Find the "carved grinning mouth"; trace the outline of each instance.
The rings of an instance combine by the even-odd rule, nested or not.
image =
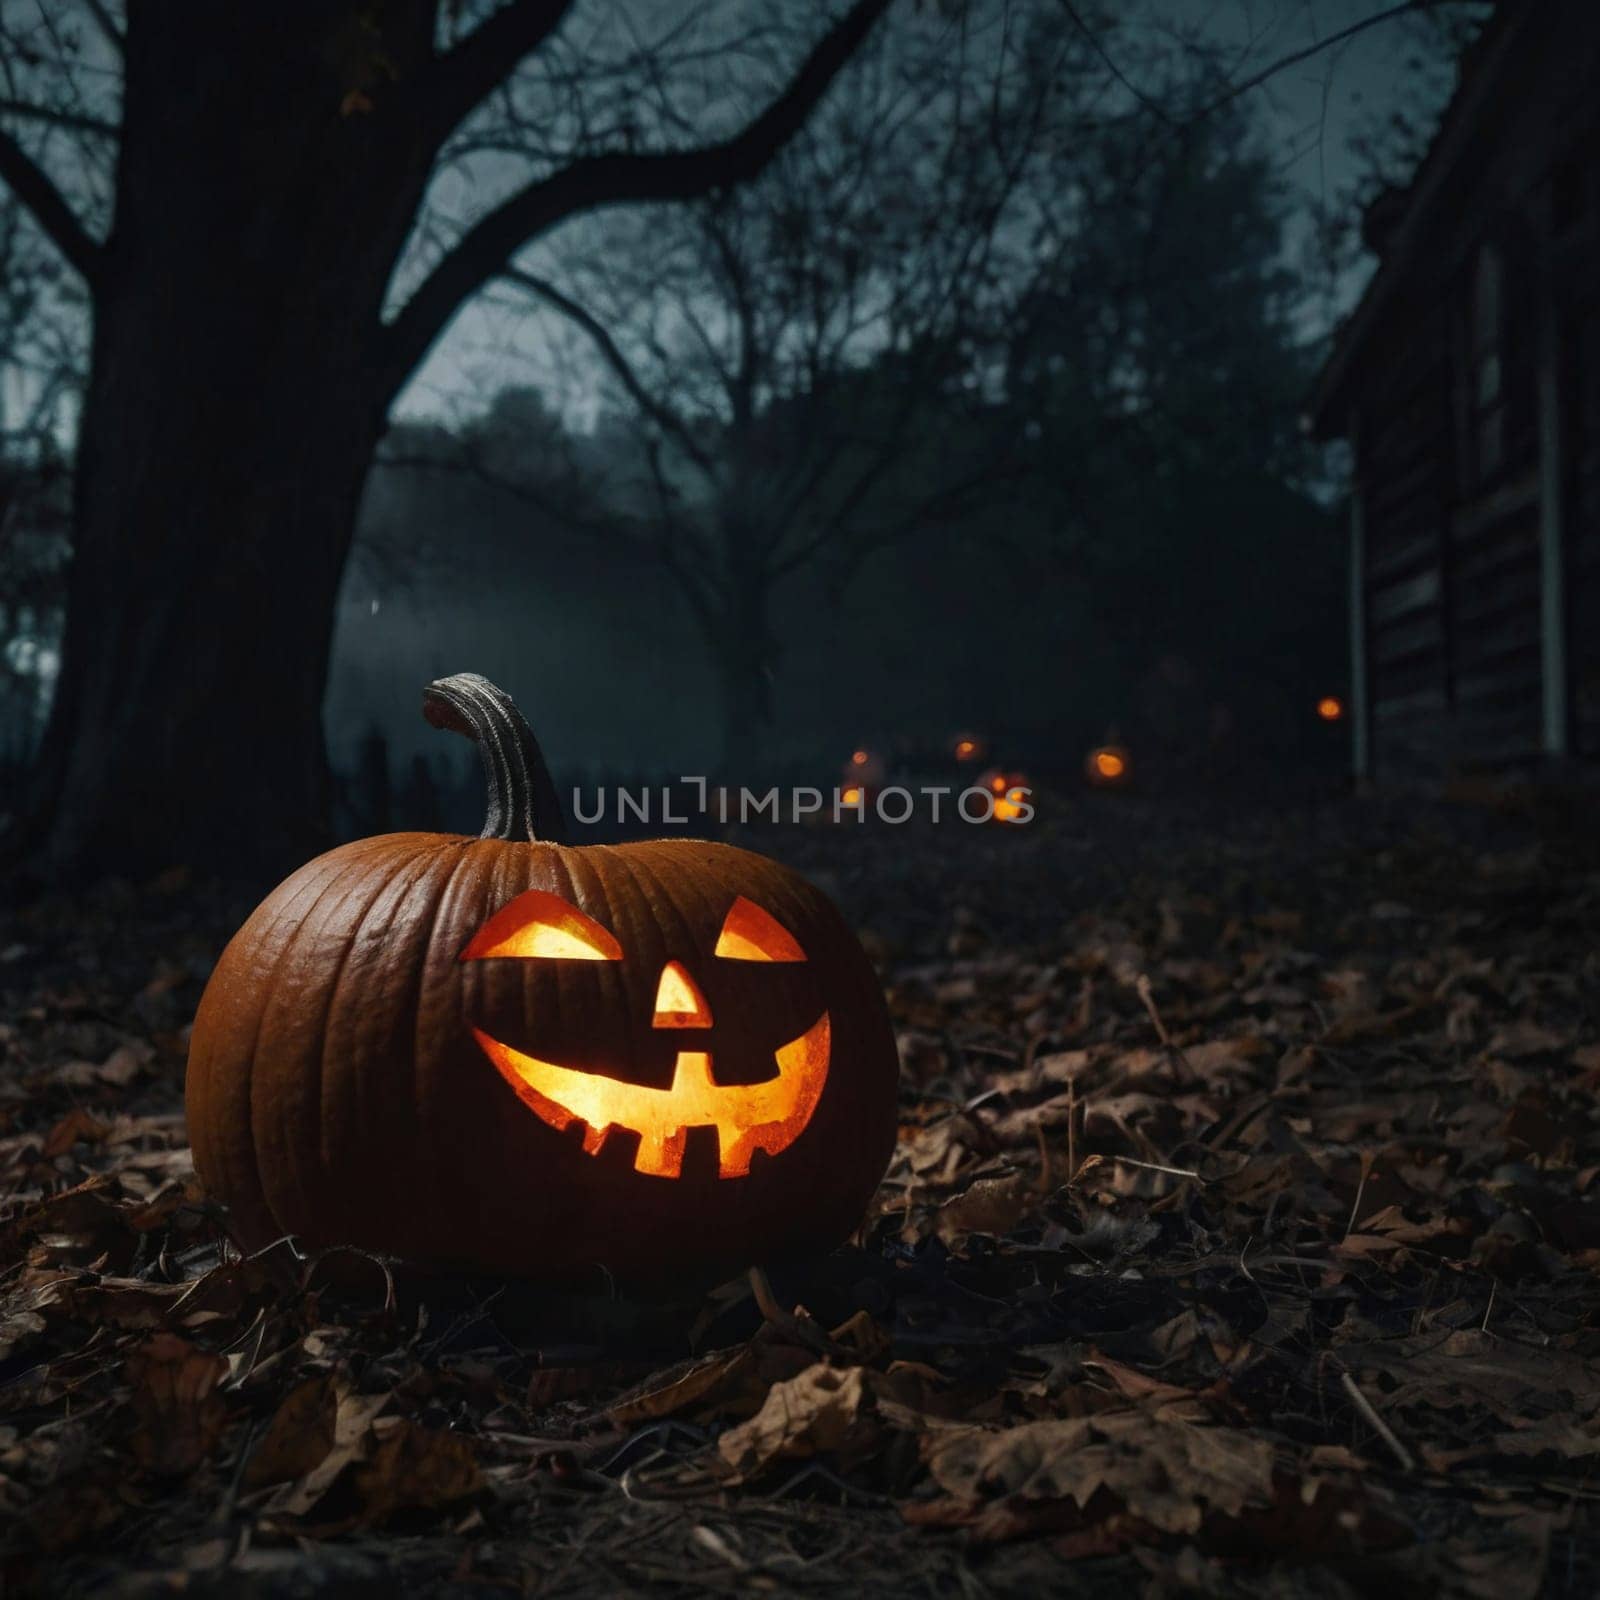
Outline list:
[[[831,1049],[829,1016],[826,1010],[806,1032],[776,1049],[777,1076],[759,1083],[719,1084],[712,1077],[712,1056],[704,1050],[678,1050],[670,1085],[663,1089],[585,1071],[524,1053],[474,1027],[473,1036],[504,1079],[543,1122],[559,1132],[581,1123],[585,1153],[597,1156],[614,1128],[638,1135],[635,1171],[674,1179],[682,1174],[689,1128],[709,1127],[717,1131],[720,1178],[746,1177],[757,1149],[774,1156],[792,1144],[810,1122],[827,1079]],[[616,962],[624,957],[617,936],[571,903],[543,889],[527,890],[492,915],[461,953],[460,961],[499,959]],[[743,962],[804,963],[807,955],[794,936],[759,905],[736,895],[724,919],[712,953],[715,958]],[[708,1029],[714,1024],[711,1008],[683,961],[672,959],[661,968],[650,1026],[657,1029]]]
[[[561,1132],[577,1121],[585,1126],[583,1149],[597,1156],[613,1128],[624,1128],[640,1136],[633,1168],[642,1174],[673,1178],[681,1175],[689,1127],[716,1128],[719,1144],[719,1178],[748,1176],[756,1149],[775,1156],[798,1139],[816,1109],[827,1076],[831,1044],[829,1015],[825,1011],[808,1031],[777,1049],[778,1076],[756,1084],[723,1086],[713,1082],[709,1052],[678,1051],[671,1086],[658,1089],[568,1067],[520,1052],[476,1027],[473,1035],[492,1063],[528,1107],[551,1128]]]

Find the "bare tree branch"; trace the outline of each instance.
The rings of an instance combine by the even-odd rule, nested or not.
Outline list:
[[[86,114],[42,106],[23,100],[0,97],[0,114],[11,115],[25,120],[73,131],[108,137],[118,137],[121,129],[114,123]]]
[[[1358,20],[1300,49],[1284,55],[1247,77],[1230,85],[1215,98],[1199,107],[1185,122],[1190,124],[1210,116],[1244,94],[1259,86],[1286,69],[1316,56],[1376,27],[1410,13],[1424,13],[1452,5],[1469,4],[1473,0],[1402,0],[1402,2]],[[1142,96],[1129,84],[1129,88],[1142,100]]]
[[[1025,474],[1015,463],[999,464],[991,458],[971,473],[954,482],[943,484],[914,500],[898,517],[875,527],[857,529],[850,551],[852,565],[858,566],[866,556],[904,540],[931,523],[948,522],[964,514],[984,491],[992,490],[1005,483],[1019,480]],[[784,577],[809,564],[836,536],[849,511],[843,510],[817,530],[811,539],[773,566],[774,577]]]
[[[83,0],[85,8],[106,40],[119,55],[125,51],[125,41],[123,35],[103,0]]]
[[[396,392],[465,299],[503,269],[516,251],[571,214],[620,204],[688,199],[750,180],[791,140],[891,0],[857,0],[820,41],[780,95],[737,135],[716,144],[682,151],[640,153],[612,151],[581,158],[553,175],[518,192],[476,223],[428,276],[382,334],[381,395],[386,400]]]
[[[664,430],[673,434],[685,451],[704,472],[714,473],[714,463],[684,421],[648,391],[609,332],[589,311],[544,279],[512,265],[501,273],[503,279],[525,289],[546,302],[584,332],[640,411]]]
[[[424,123],[430,140],[436,145],[515,70],[518,64],[556,31],[572,8],[573,0],[512,0],[433,64],[419,85]]]
[[[714,216],[708,219],[707,235],[714,251],[717,264],[724,277],[735,314],[734,322],[738,332],[738,357],[728,388],[734,429],[741,435],[748,434],[754,420],[757,373],[755,314],[744,263],[719,220]]]
[[[93,288],[97,278],[102,248],[92,237],[51,180],[11,135],[0,129],[0,180],[6,184],[68,261]]]
[[[1161,103],[1147,94],[1128,78],[1107,50],[1098,33],[1086,23],[1071,0],[1059,0],[1072,25],[1089,44],[1103,64],[1136,101],[1160,121],[1170,126],[1173,119]]]

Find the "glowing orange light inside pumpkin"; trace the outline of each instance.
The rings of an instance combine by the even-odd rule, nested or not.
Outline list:
[[[542,890],[530,890],[512,900],[479,929],[460,957],[462,961],[500,957],[621,961],[622,950],[614,935],[559,896]]]
[[[658,1028],[702,1028],[711,1026],[712,1015],[708,1004],[681,962],[671,961],[664,967],[659,980],[654,1010],[653,1025]]]
[[[865,766],[870,759],[869,752],[863,749],[857,749],[852,754],[851,759],[851,763],[856,766]]]
[[[1317,716],[1327,722],[1336,722],[1342,719],[1344,714],[1344,706],[1342,700],[1335,696],[1330,695],[1320,699],[1317,705]]]
[[[1126,763],[1123,757],[1114,751],[1102,750],[1095,753],[1093,759],[1095,770],[1101,777],[1112,781],[1121,777],[1126,773]]]
[[[508,1046],[479,1028],[471,1030],[482,1050],[525,1105],[556,1132],[581,1122],[584,1152],[598,1156],[613,1128],[638,1134],[634,1168],[643,1175],[681,1177],[689,1127],[710,1127],[717,1130],[720,1178],[746,1177],[757,1149],[774,1156],[793,1143],[809,1124],[826,1083],[831,1055],[831,1020],[826,1010],[806,1032],[776,1049],[777,1076],[755,1084],[718,1085],[710,1051],[678,1051],[671,1086],[660,1089],[548,1061]],[[511,956],[620,960],[622,951],[614,936],[554,894],[528,890],[491,918],[463,951],[461,961]],[[769,913],[740,895],[725,918],[714,953],[725,960],[801,963],[808,958],[796,939]],[[710,1007],[683,963],[670,960],[658,979],[652,1025],[658,1028],[707,1028],[713,1023]]]
[[[773,1156],[792,1144],[809,1122],[826,1082],[830,1053],[830,1022],[825,1012],[806,1034],[777,1050],[778,1076],[760,1084],[719,1086],[712,1080],[712,1056],[706,1052],[678,1052],[671,1087],[662,1090],[565,1067],[516,1051],[478,1029],[472,1030],[481,1047],[519,1096],[547,1124],[560,1132],[578,1120],[586,1125],[582,1148],[597,1156],[614,1126],[640,1135],[634,1168],[642,1174],[672,1178],[680,1177],[690,1127],[709,1126],[717,1129],[720,1178],[747,1176],[757,1148]]]
[[[735,900],[726,917],[714,952],[719,957],[740,960],[787,962],[806,961],[806,954],[791,934],[767,912],[741,895]]]

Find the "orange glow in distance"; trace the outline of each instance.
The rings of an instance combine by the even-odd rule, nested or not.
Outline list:
[[[1008,822],[1017,821],[1021,816],[1026,800],[1023,788],[1019,786],[1011,789],[995,801],[993,814],[997,820]]]

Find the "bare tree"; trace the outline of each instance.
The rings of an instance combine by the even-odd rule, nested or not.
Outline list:
[[[613,516],[592,526],[656,561],[677,584],[698,622],[721,683],[724,761],[736,767],[754,754],[769,713],[769,687],[781,646],[773,625],[775,593],[801,571],[822,569],[835,591],[871,552],[969,514],[1002,483],[1012,458],[1010,425],[989,402],[981,356],[1031,266],[1024,239],[1026,178],[1047,131],[1052,103],[1081,103],[1063,92],[1069,78],[1105,74],[1075,32],[1045,26],[1027,5],[969,4],[953,20],[910,13],[877,37],[849,78],[756,183],[662,217],[607,219],[535,264],[508,267],[503,278],[579,328],[611,377],[611,426],[626,430],[636,470],[613,497]]]
[[[59,639],[69,549],[66,441],[86,362],[74,285],[21,206],[0,192],[0,770],[7,792],[14,792],[25,760],[34,745],[49,671]]]
[[[559,0],[442,4],[440,0],[284,0],[270,7],[181,0],[44,0],[0,9],[0,178],[84,283],[94,311],[92,357],[78,440],[72,571],[61,675],[20,845],[55,867],[127,867],[188,859],[239,867],[301,856],[320,840],[328,793],[320,721],[334,607],[364,476],[392,400],[459,308],[527,245],[584,211],[727,192],[754,177],[796,134],[889,2],[857,0],[835,17],[805,4],[764,28],[757,52],[739,8]],[[492,196],[451,218],[451,199]]]

